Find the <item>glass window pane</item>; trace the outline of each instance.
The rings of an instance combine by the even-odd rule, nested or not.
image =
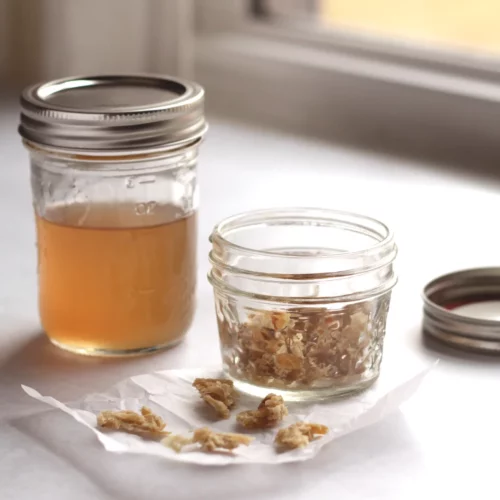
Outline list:
[[[458,48],[466,48],[489,52],[500,52],[500,0],[321,0],[317,3],[321,22],[329,26],[359,30],[365,33],[399,38]]]

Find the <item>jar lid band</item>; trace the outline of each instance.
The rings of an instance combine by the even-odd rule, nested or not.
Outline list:
[[[176,148],[191,143],[203,136],[207,128],[204,116],[204,89],[196,83],[164,76],[144,75],[111,75],[107,76],[87,76],[57,80],[32,86],[24,90],[21,97],[21,121],[19,132],[24,139],[47,147],[84,151],[149,150],[153,149]]]
[[[496,354],[500,354],[500,268],[480,268],[464,270],[441,276],[429,283],[424,289],[423,295],[424,303],[424,315],[423,330],[425,334],[449,345],[467,350]]]

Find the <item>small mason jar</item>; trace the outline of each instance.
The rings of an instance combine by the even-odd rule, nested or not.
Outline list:
[[[228,218],[216,226],[211,236],[212,247],[209,280],[213,286],[224,371],[241,391],[261,397],[272,391],[291,401],[317,400],[354,393],[369,387],[379,376],[391,291],[397,280],[392,266],[397,250],[392,234],[384,224],[368,217],[334,210],[292,208],[250,212]]]
[[[154,76],[93,76],[59,80],[30,87],[23,92],[20,132],[31,158],[31,175],[37,233],[40,317],[43,329],[54,344],[67,350],[88,355],[134,355],[168,347],[180,341],[189,328],[195,307],[197,182],[196,169],[199,143],[206,130],[203,110],[204,90],[195,83]]]

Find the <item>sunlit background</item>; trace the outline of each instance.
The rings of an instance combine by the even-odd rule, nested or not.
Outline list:
[[[496,103],[500,101],[500,81],[497,70],[500,47],[500,3],[488,0],[135,0],[0,0],[0,86],[10,87],[10,101],[24,86],[38,81],[85,73],[155,72],[197,79],[207,88],[207,110],[223,116],[336,140],[343,136],[376,148],[386,140],[404,152],[421,143],[417,149],[445,149],[445,156],[470,137],[478,152],[491,151],[491,147],[477,142],[486,140],[495,145],[494,127]],[[455,155],[460,158],[477,155],[464,151]],[[427,136],[417,140],[416,133],[426,132]],[[436,139],[444,131],[448,137]]]
[[[427,43],[431,42],[445,46],[470,48],[494,52],[500,51],[500,3],[494,0],[320,0],[320,16],[323,22],[332,27],[343,27],[370,33]]]

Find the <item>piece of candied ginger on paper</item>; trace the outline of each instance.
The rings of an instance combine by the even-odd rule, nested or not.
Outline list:
[[[168,434],[165,430],[166,424],[160,416],[156,415],[147,407],[143,406],[139,413],[129,410],[112,411],[108,410],[100,412],[96,419],[99,427],[108,429],[136,434],[141,434],[164,435]]]
[[[215,410],[218,416],[224,419],[228,419],[230,416],[230,410],[236,403],[237,394],[231,380],[219,379],[198,378],[194,380],[193,385],[198,391],[202,399]]]
[[[319,424],[303,422],[299,422],[279,430],[275,438],[275,443],[279,449],[293,449],[306,447],[317,435],[325,435],[329,430],[327,426]]]
[[[243,411],[237,415],[237,422],[244,427],[250,429],[261,429],[271,427],[282,421],[285,416],[288,415],[288,411],[285,405],[283,398],[274,394],[268,394],[261,402],[256,410]]]
[[[212,452],[219,450],[232,450],[236,448],[240,445],[244,445],[248,446],[254,438],[245,435],[234,433],[230,433],[216,432],[206,427],[194,430],[192,437],[180,435],[170,435],[161,441],[163,445],[169,447],[175,451],[180,452],[184,446],[196,443],[200,445],[201,451]]]
[[[171,434],[164,438],[161,442],[163,445],[172,449],[178,453],[181,452],[183,447],[193,443],[192,437],[189,437],[178,434]]]
[[[236,448],[240,445],[248,446],[254,438],[242,434],[232,433],[215,432],[205,426],[204,428],[194,430],[192,441],[201,445],[201,450],[203,451],[212,452],[221,449],[232,450]]]

